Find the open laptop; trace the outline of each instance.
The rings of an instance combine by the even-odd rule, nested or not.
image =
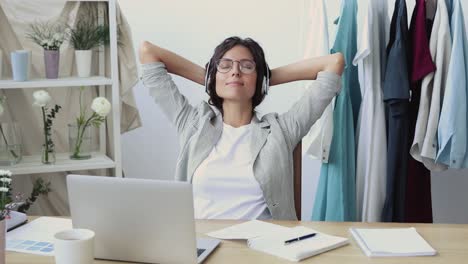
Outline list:
[[[219,240],[213,239],[196,239],[192,190],[191,184],[182,182],[140,179],[135,179],[95,176],[79,175],[67,175],[67,181],[68,193],[73,227],[89,229],[95,231],[95,258],[148,263],[200,263],[219,245]]]

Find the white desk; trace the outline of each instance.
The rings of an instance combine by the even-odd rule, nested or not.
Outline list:
[[[303,263],[318,263],[322,264],[341,263],[361,264],[364,263],[394,263],[417,264],[419,263],[430,264],[436,263],[441,264],[461,264],[468,263],[468,225],[440,224],[407,224],[385,223],[356,223],[348,222],[344,223],[320,222],[272,221],[273,223],[291,227],[291,226],[302,225],[310,227],[326,233],[350,238],[350,244],[346,246],[312,257],[300,262]],[[416,227],[418,232],[438,251],[438,255],[431,257],[385,258],[368,258],[362,252],[348,232],[348,227],[409,227],[411,226]],[[289,263],[288,261],[269,255],[249,249],[244,242],[236,241],[223,241],[220,245],[209,257],[205,262],[207,264],[219,263],[226,264],[231,264],[249,263],[262,264]],[[51,264],[55,263],[53,257],[47,257],[11,252],[7,252],[6,263],[11,264]],[[201,220],[196,222],[197,235],[201,237],[205,237],[204,233],[227,227],[242,222],[240,221]],[[95,264],[103,264],[118,263],[122,264],[128,262],[119,262],[96,260]]]

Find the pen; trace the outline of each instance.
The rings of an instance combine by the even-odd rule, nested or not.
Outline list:
[[[287,240],[284,243],[284,245],[287,245],[295,242],[300,241],[305,239],[314,237],[316,234],[317,233],[312,233],[310,234],[309,234],[295,238]]]

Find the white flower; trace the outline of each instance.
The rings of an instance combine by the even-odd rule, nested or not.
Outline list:
[[[104,97],[98,97],[94,99],[91,106],[91,109],[99,115],[99,116],[104,117],[109,113],[111,109],[111,105],[109,101]]]
[[[0,187],[0,192],[8,192],[9,189],[6,187]]]
[[[55,33],[53,36],[53,39],[56,41],[60,41],[63,37],[62,38],[62,34],[59,33]]]
[[[45,39],[44,38],[41,42],[41,46],[43,46],[47,44],[47,40]]]
[[[34,105],[41,107],[43,107],[47,105],[51,100],[49,93],[44,90],[40,90],[33,93],[34,101],[35,99]]]
[[[11,177],[12,174],[11,171],[7,170],[0,170],[0,176],[6,176]]]
[[[10,178],[0,178],[0,182],[11,183],[12,179]]]

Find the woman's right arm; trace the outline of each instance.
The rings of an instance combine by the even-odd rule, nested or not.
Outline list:
[[[155,45],[145,40],[140,46],[139,55],[140,63],[144,64],[149,63],[156,62],[160,62],[164,63],[168,72],[169,72],[193,81],[201,85],[204,85],[205,72],[204,68],[170,51]]]
[[[141,79],[142,83],[149,91],[155,102],[160,108],[165,115],[175,126],[182,140],[189,138],[186,136],[191,133],[192,123],[196,120],[197,110],[193,107],[179,90],[177,86],[172,79],[172,76],[167,72],[170,72],[195,81],[203,83],[204,75],[204,69],[173,53],[155,46],[148,42],[144,42],[140,48],[140,58],[142,74]],[[182,141],[181,145],[186,144]]]

